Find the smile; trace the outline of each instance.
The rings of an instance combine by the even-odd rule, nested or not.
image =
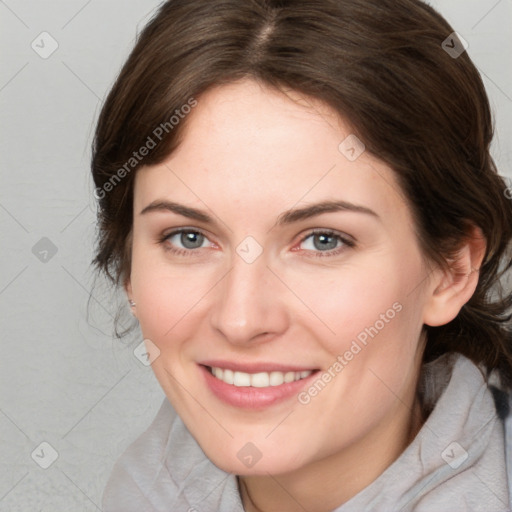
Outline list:
[[[247,387],[264,388],[268,387],[279,386],[283,384],[301,380],[310,376],[313,372],[312,370],[300,371],[291,371],[285,372],[277,371],[267,372],[249,373],[216,367],[210,367],[209,369],[213,376],[227,384],[233,385],[237,387]]]
[[[229,405],[238,408],[254,410],[261,410],[272,405],[288,400],[293,400],[316,376],[319,371],[318,369],[308,370],[303,367],[292,368],[273,363],[245,364],[230,362],[212,362],[199,364],[198,368],[203,376],[205,385],[216,398]]]

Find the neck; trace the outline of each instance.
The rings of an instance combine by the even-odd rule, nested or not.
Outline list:
[[[370,484],[396,460],[414,438],[424,422],[418,397],[412,397],[412,405],[407,407],[400,401],[383,422],[354,444],[336,453],[289,473],[277,475],[255,475],[239,477],[239,488],[245,512],[268,512],[278,510],[282,512],[329,512],[346,502]]]

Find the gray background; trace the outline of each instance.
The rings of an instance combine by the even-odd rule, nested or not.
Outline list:
[[[0,511],[101,511],[101,493],[114,463],[123,450],[150,423],[164,396],[150,370],[134,356],[133,349],[141,340],[137,332],[123,342],[112,339],[112,317],[120,300],[100,283],[93,288],[93,274],[90,267],[95,229],[93,190],[89,175],[90,142],[101,102],[133,44],[136,35],[160,2],[155,0],[89,0],[31,1],[0,0],[0,46],[3,50],[0,77],[1,146],[0,231],[0,297],[1,319],[0,395]],[[502,175],[512,176],[512,0],[440,0],[432,2],[469,44],[469,52],[483,76],[495,114],[497,135],[492,151]],[[127,312],[123,325],[131,321]],[[59,47],[48,56],[53,44]],[[86,317],[89,302],[91,317]]]

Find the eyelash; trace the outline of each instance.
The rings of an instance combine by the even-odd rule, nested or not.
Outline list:
[[[333,230],[317,228],[310,231],[300,239],[299,244],[303,244],[306,240],[315,235],[325,235],[328,237],[333,237],[340,241],[342,245],[334,249],[323,251],[312,251],[312,255],[310,254],[307,256],[318,257],[333,257],[338,255],[348,249],[355,247],[355,242],[351,239]]]
[[[329,237],[336,237],[343,245],[334,249],[323,251],[312,251],[314,256],[308,255],[308,257],[331,257],[336,256],[348,248],[354,248],[356,245],[354,241],[346,237],[335,231],[327,229],[319,229],[317,228],[309,232],[300,239],[299,244],[301,244],[314,235],[326,235]],[[161,237],[158,241],[164,248],[167,251],[178,256],[196,256],[200,252],[196,249],[184,249],[172,247],[167,243],[169,239],[178,234],[189,233],[199,234],[203,236],[208,240],[208,237],[201,230],[188,228],[180,228],[169,233]]]

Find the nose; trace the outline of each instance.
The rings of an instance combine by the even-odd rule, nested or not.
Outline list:
[[[262,254],[255,262],[248,263],[234,253],[231,269],[215,288],[216,292],[211,317],[211,326],[223,335],[228,342],[234,345],[257,344],[269,341],[287,330],[289,318],[284,301],[285,297],[284,286],[268,267],[266,260]]]

